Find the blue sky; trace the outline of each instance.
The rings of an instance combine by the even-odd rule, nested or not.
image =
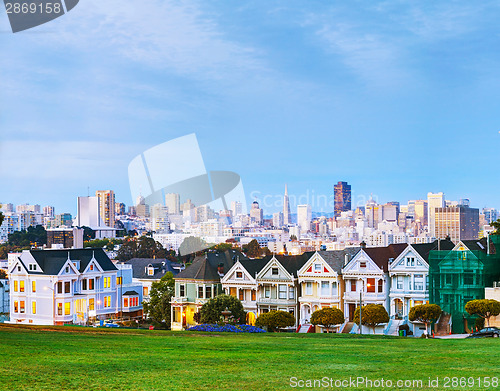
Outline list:
[[[365,200],[372,194],[381,202],[425,198],[428,191],[444,191],[448,199],[469,198],[474,207],[499,207],[500,182],[494,173],[500,140],[500,33],[498,29],[499,2],[437,1],[349,1],[185,2],[157,0],[138,2],[83,0],[69,14],[29,31],[12,34],[4,10],[0,15],[0,180],[0,202],[31,203],[56,206],[56,213],[76,211],[76,197],[100,189],[114,189],[118,200],[130,205],[127,164],[142,151],[173,138],[196,132],[207,170],[231,170],[240,174],[250,203],[254,194],[280,196],[287,182],[290,194],[332,194],[333,184],[342,179],[352,184],[354,202]],[[166,159],[165,164],[180,164]],[[267,213],[278,209],[269,206]]]

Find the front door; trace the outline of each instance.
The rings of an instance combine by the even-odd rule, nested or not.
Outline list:
[[[354,316],[356,308],[356,304],[352,303],[351,302],[348,306],[349,310],[349,321],[352,322],[354,321]]]

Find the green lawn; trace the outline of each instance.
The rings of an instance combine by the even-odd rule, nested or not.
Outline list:
[[[18,390],[22,389],[149,390],[251,390],[308,389],[290,386],[292,377],[300,380],[330,378],[334,381],[360,377],[376,380],[382,378],[393,382],[393,389],[475,389],[480,390],[500,388],[484,386],[484,377],[500,377],[500,339],[442,340],[341,335],[299,334],[220,334],[139,330],[96,329],[69,327],[16,327],[0,325],[0,389]],[[475,387],[444,387],[445,377],[474,378]],[[423,387],[397,387],[396,380],[422,380]],[[381,389],[360,384],[358,388],[336,387],[334,382],[332,389]],[[428,387],[429,378],[439,377],[439,387]],[[478,385],[478,376],[483,383]]]

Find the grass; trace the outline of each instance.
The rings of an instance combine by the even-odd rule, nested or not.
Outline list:
[[[442,340],[367,336],[304,334],[249,334],[178,332],[139,330],[97,329],[70,327],[20,327],[0,325],[0,389],[19,390],[27,389],[146,390],[271,390],[291,389],[290,378],[295,377],[302,380],[328,378],[344,380],[360,378],[392,380],[394,390],[444,389],[444,377],[475,377],[475,387],[450,387],[446,389],[468,389],[485,390],[484,383],[478,385],[477,378],[500,376],[499,364],[500,341],[496,339]],[[396,380],[422,380],[422,386],[397,387]],[[439,378],[439,387],[428,387],[429,378]],[[381,389],[360,384],[358,390]],[[329,389],[349,389],[335,386]]]

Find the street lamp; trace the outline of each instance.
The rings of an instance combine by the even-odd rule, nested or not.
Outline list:
[[[360,291],[360,306],[359,317],[359,321],[360,335],[362,335],[362,293],[364,289],[364,282],[366,282],[362,279],[361,278],[362,285]],[[366,286],[369,287],[372,285],[368,283],[367,284]]]

